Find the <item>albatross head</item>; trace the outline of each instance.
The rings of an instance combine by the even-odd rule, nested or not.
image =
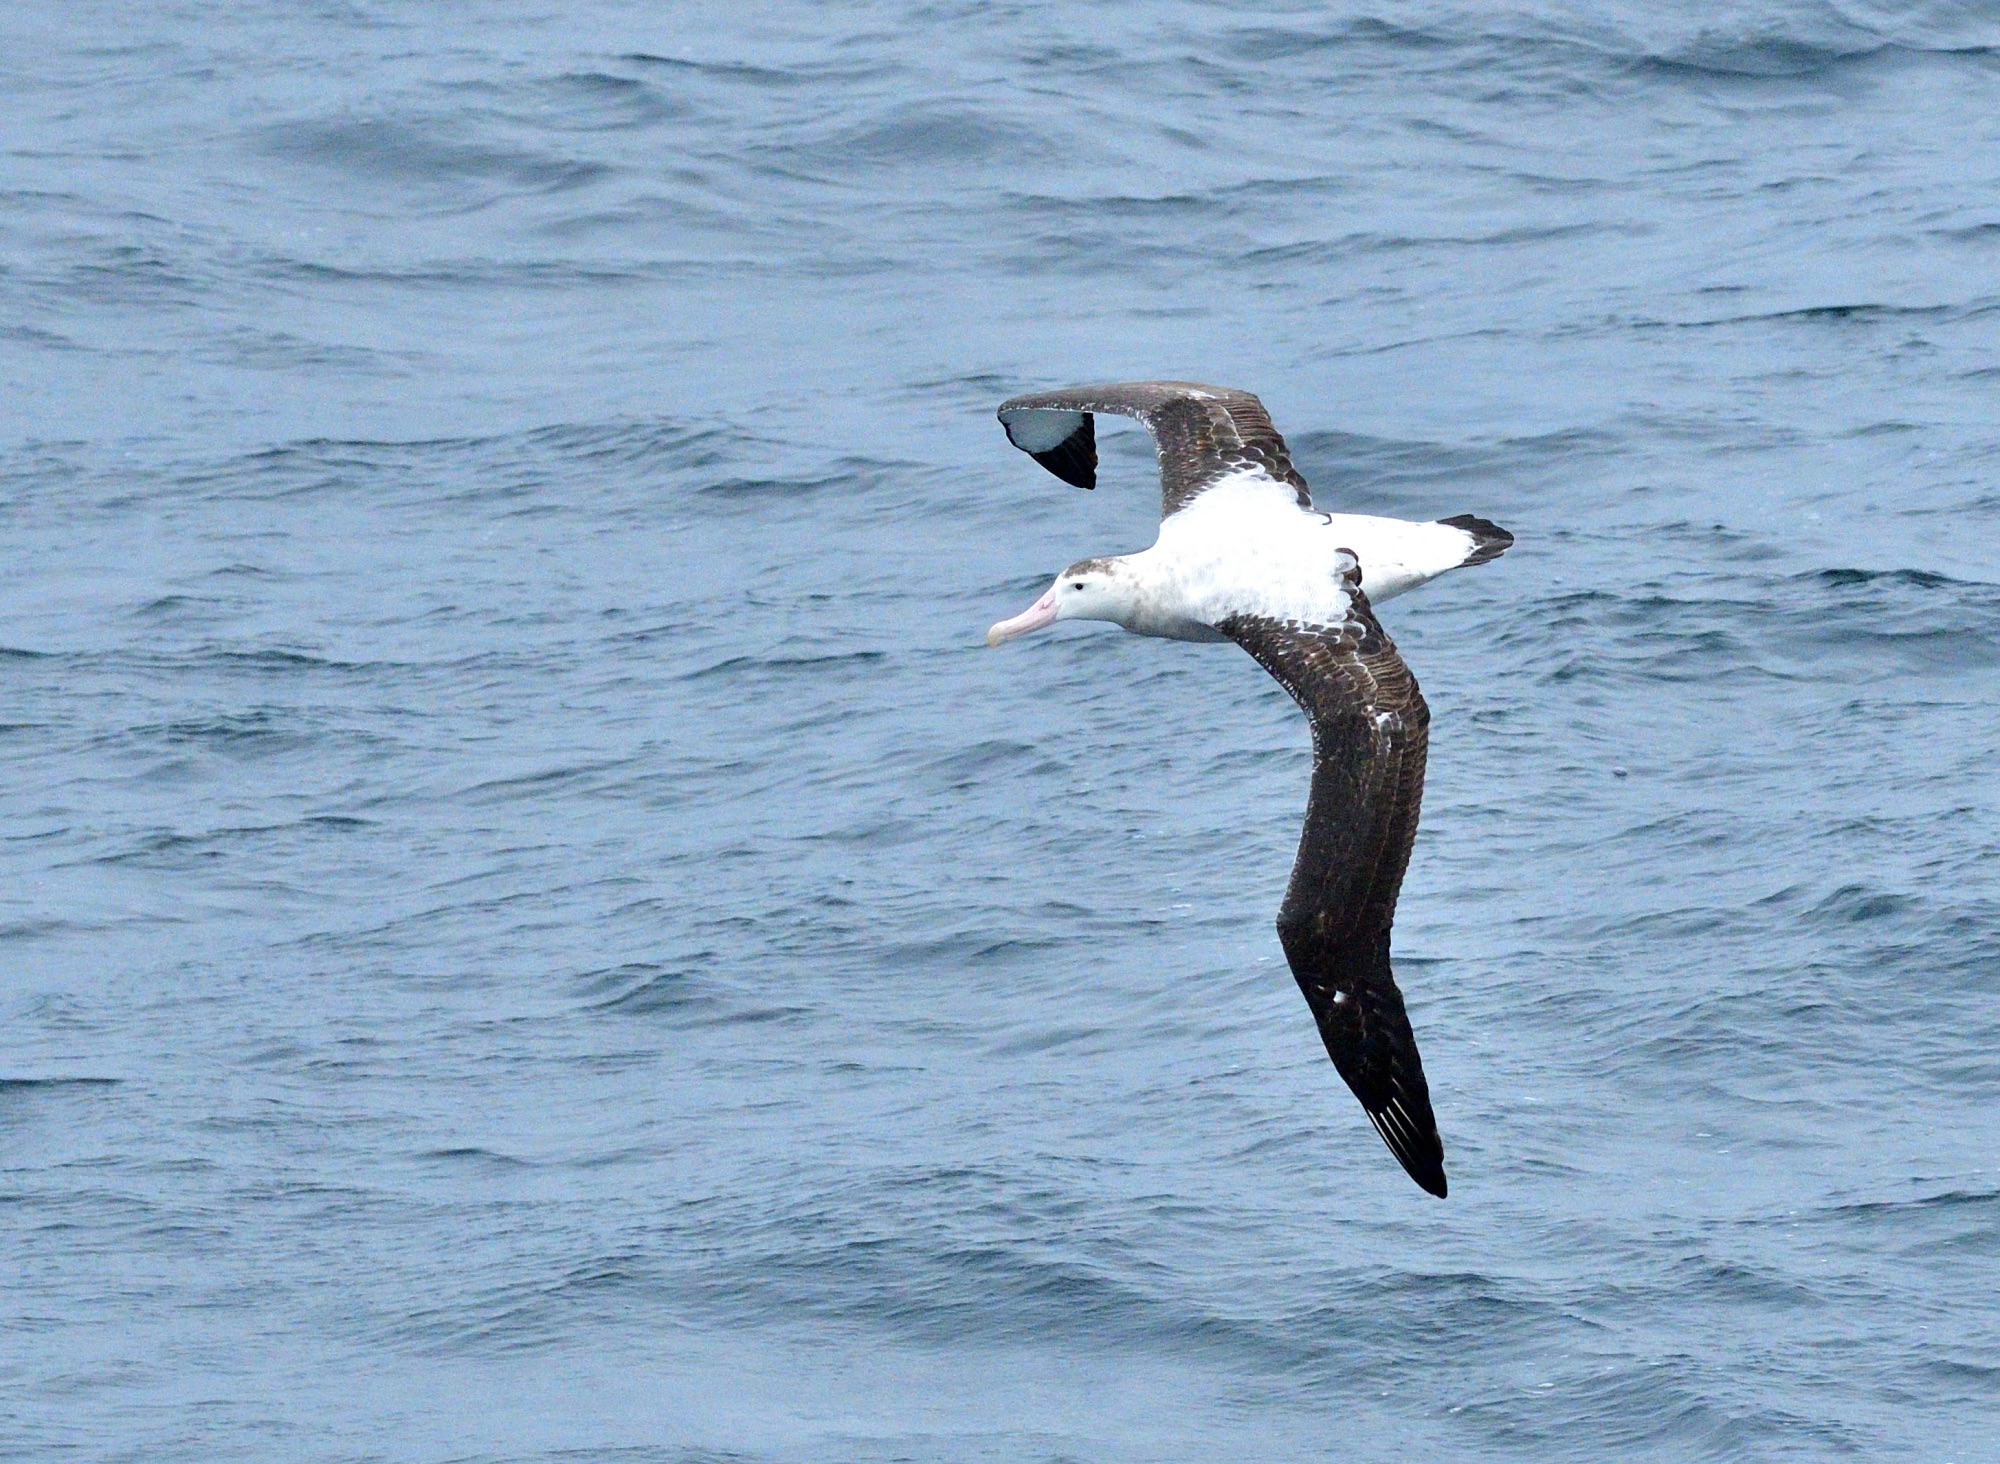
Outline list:
[[[1059,575],[1046,593],[1021,614],[993,625],[987,633],[988,646],[997,646],[1007,639],[1040,629],[1062,619],[1093,619],[1125,624],[1133,607],[1135,586],[1119,560],[1096,558],[1077,562]]]

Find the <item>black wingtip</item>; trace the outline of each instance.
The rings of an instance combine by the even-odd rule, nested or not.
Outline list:
[[[1462,514],[1438,520],[1439,523],[1466,532],[1474,541],[1471,551],[1460,567],[1483,564],[1499,557],[1516,541],[1510,532],[1489,521],[1470,514]]]
[[[1093,415],[1084,412],[1081,426],[1060,444],[1051,450],[1030,454],[1040,465],[1063,481],[1085,489],[1095,489],[1097,458],[1095,443]]]
[[[1368,1115],[1381,1138],[1414,1182],[1428,1193],[1439,1198],[1447,1198],[1448,1186],[1444,1169],[1442,1144],[1433,1123],[1420,1127],[1412,1122],[1400,1099],[1393,1099],[1383,1110],[1369,1110]]]

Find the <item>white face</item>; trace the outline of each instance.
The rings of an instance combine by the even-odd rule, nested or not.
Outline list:
[[[1130,597],[1130,584],[1113,565],[1103,561],[1082,561],[1065,571],[1035,603],[1019,615],[995,625],[988,631],[988,644],[995,646],[1010,638],[1043,628],[1059,619],[1095,619],[1124,623]]]
[[[1126,603],[1125,584],[1115,571],[1101,564],[1086,561],[1073,566],[1058,577],[1052,588],[1057,619],[1121,620]]]

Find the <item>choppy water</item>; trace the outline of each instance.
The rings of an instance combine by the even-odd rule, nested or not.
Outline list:
[[[0,1453],[36,1459],[1200,1460],[2000,1458],[2000,14],[1990,6],[827,5],[201,6],[16,5],[0,17],[7,125],[0,185],[0,789]],[[1013,390],[1131,375],[1196,375],[1262,391],[1324,504],[1424,518],[1477,511],[1520,535],[1512,553],[1386,609],[1437,715],[1425,822],[1399,920],[1399,964],[1438,1103],[1454,1188],[1435,1204],[1403,1177],[1324,1058],[1271,930],[1305,793],[1305,730],[1281,692],[1238,652],[1070,629],[994,654],[979,636],[1071,558],[1148,543],[1155,499],[1143,436],[1111,439],[1104,491],[1071,492],[1006,447],[989,414]]]

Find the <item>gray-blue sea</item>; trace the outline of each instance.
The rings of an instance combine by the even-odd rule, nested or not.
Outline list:
[[[20,3],[0,16],[0,1456],[41,1461],[1957,1461],[2000,1459],[2000,9],[1990,3],[910,3]],[[1261,392],[1323,507],[1423,519],[1473,512],[1508,526],[1517,546],[1383,609],[1435,712],[1425,818],[1399,911],[1397,958],[1445,1139],[1452,1197],[1433,1202],[1405,1178],[1326,1059],[1272,929],[1306,796],[1308,731],[1284,692],[1240,652],[1073,626],[994,652],[981,639],[1073,559],[1148,545],[1159,501],[1145,433],[1107,418],[1099,491],[1071,490],[1006,445],[991,411],[1015,391],[1153,375]]]

